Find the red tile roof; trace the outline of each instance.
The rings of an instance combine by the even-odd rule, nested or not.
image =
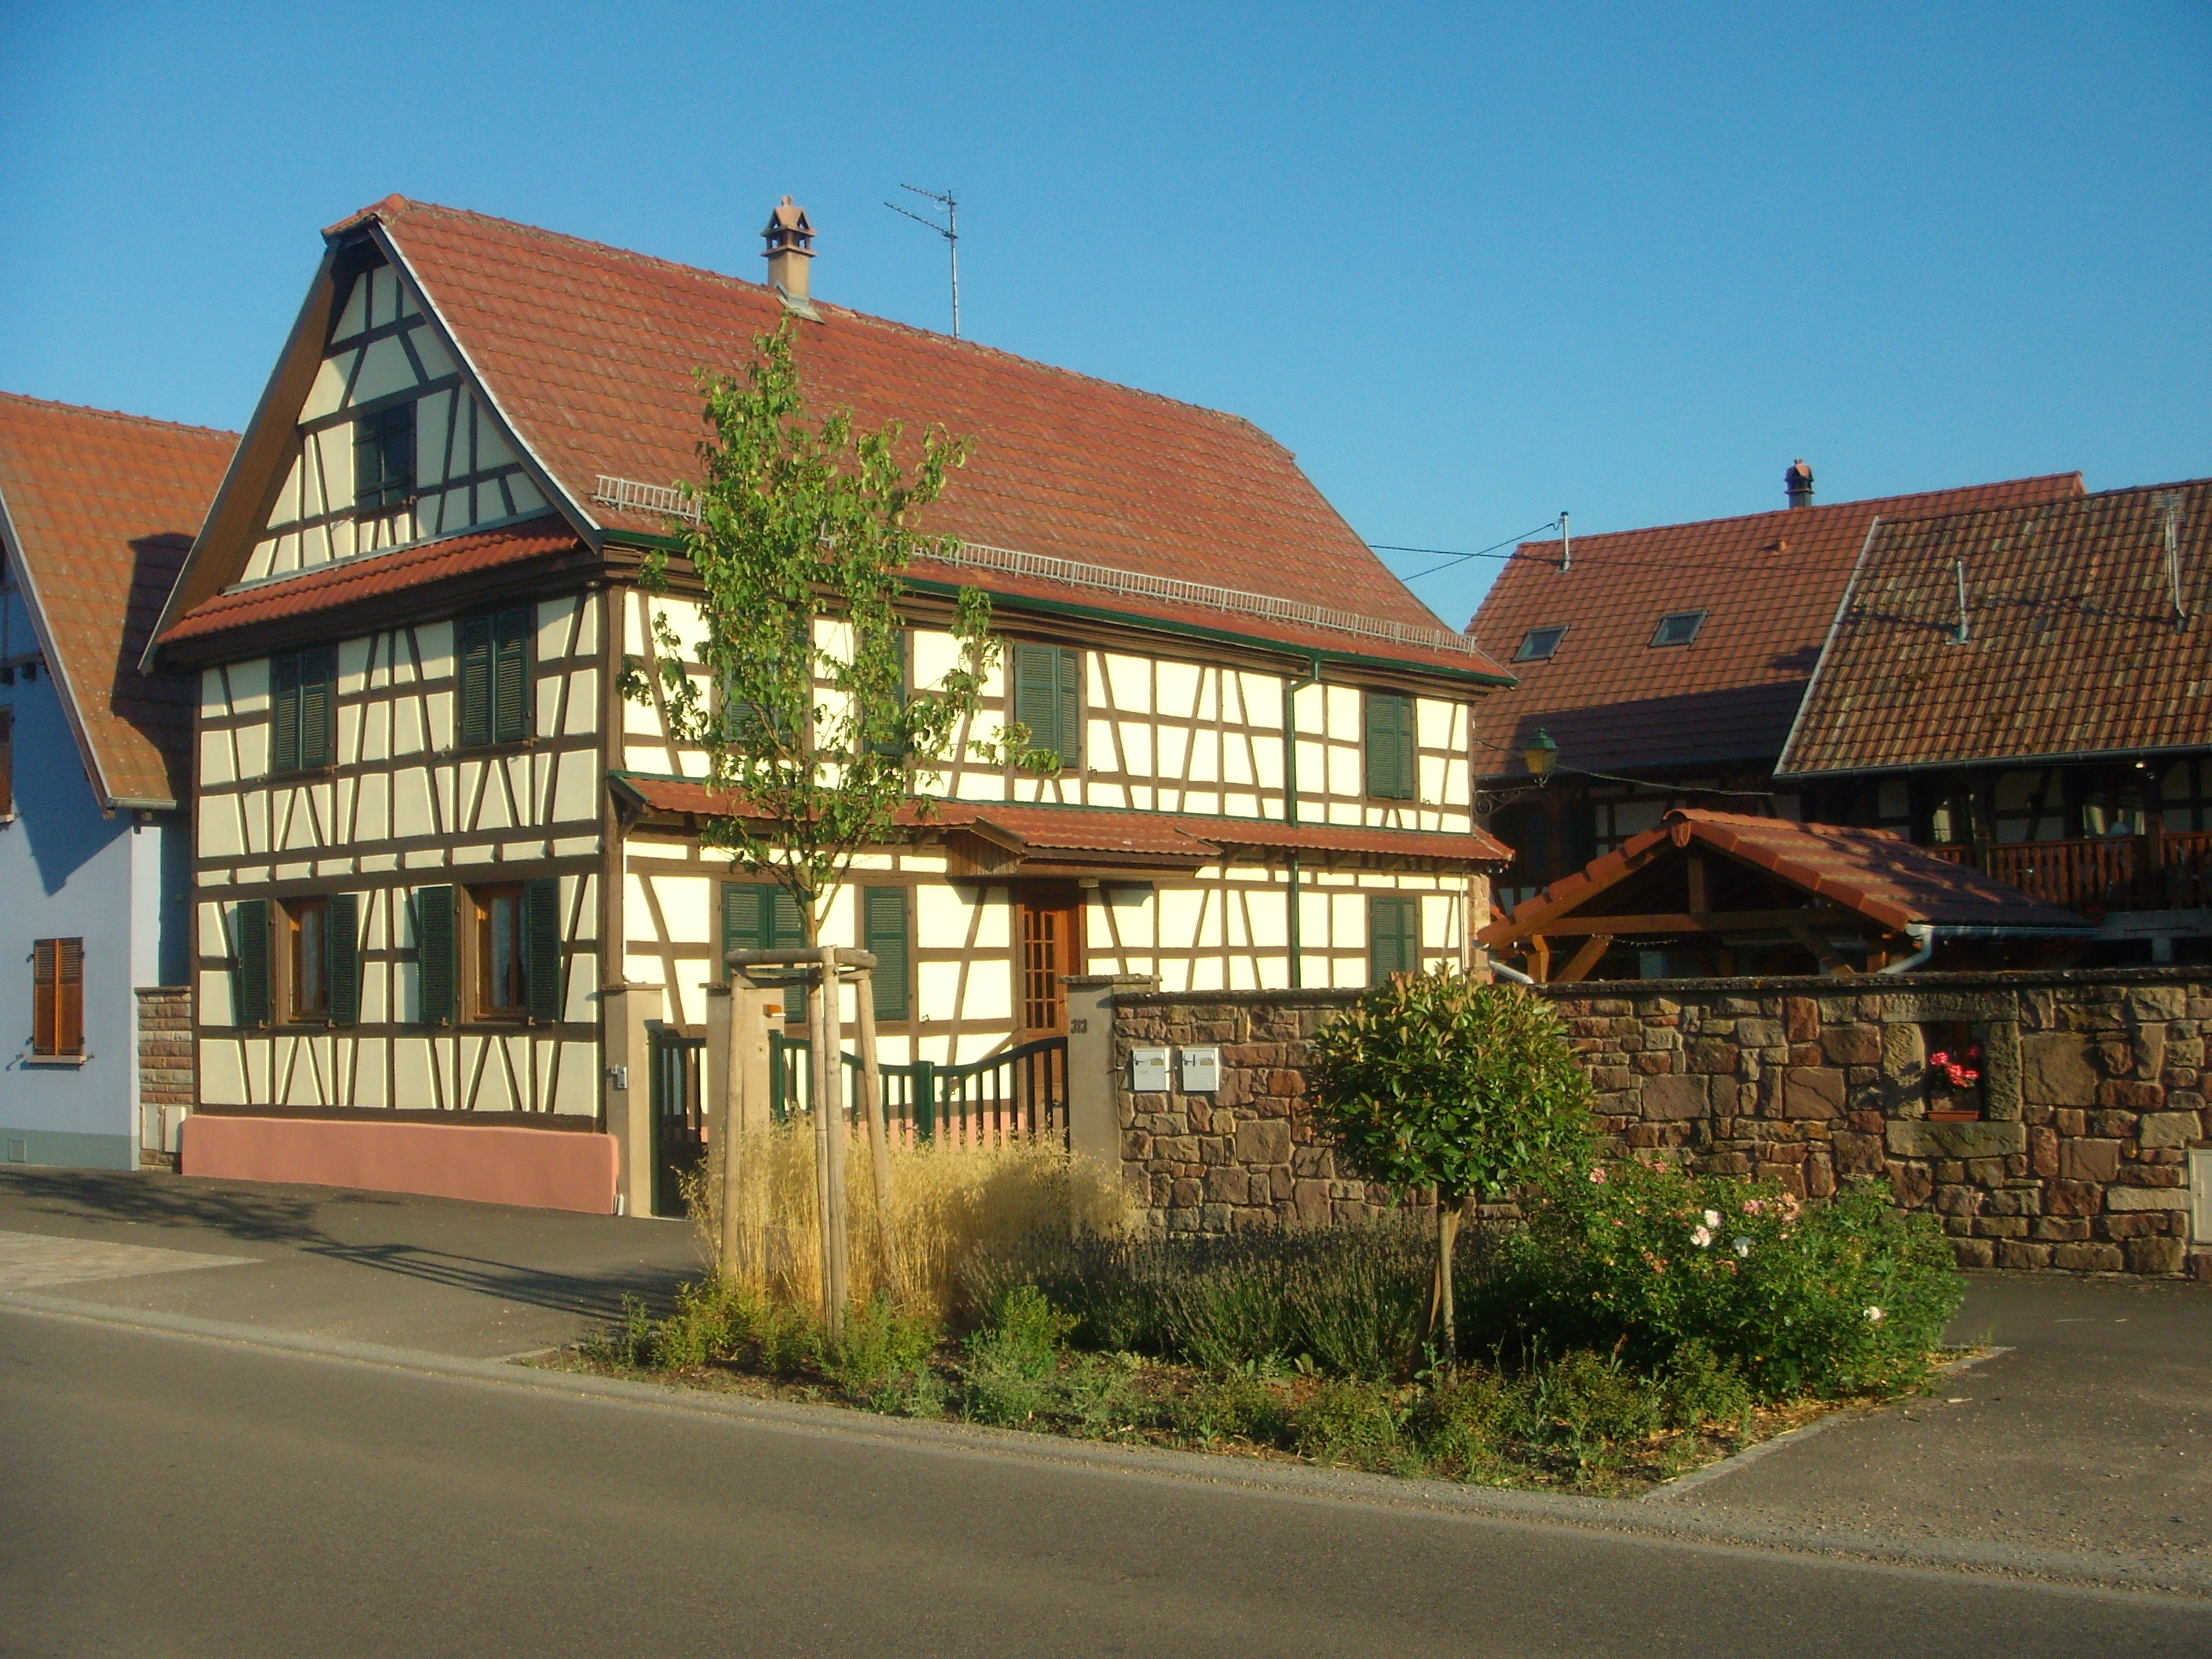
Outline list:
[[[1782,766],[1792,775],[1817,775],[2212,746],[2212,480],[2197,480],[1881,526],[1854,578],[1847,607],[1824,654]],[[1959,568],[1966,576],[1970,637],[1957,643]],[[2178,574],[2189,626],[2178,626],[2172,578]],[[2170,520],[2175,535],[2171,566],[2166,538]]]
[[[1521,680],[1518,688],[1482,698],[1474,714],[1479,762],[1494,775],[1523,772],[1518,751],[1540,726],[1559,744],[1561,766],[1608,770],[1773,761],[1782,744],[1873,520],[2080,495],[2080,474],[2060,474],[1970,488],[1771,512],[1697,523],[1573,538],[1570,569],[1560,571],[1558,541],[1524,544],[1504,569],[1469,627],[1483,647]],[[1656,648],[1650,643],[1662,616],[1696,610],[1708,613],[1694,644]],[[1512,661],[1529,630],[1559,625],[1567,632],[1549,661]]]
[[[1248,421],[815,301],[819,319],[798,324],[798,358],[817,407],[849,406],[863,423],[936,422],[976,443],[925,525],[975,543],[1249,591],[1431,629],[1441,624],[1351,530],[1281,447]],[[693,371],[702,366],[734,372],[750,359],[752,338],[777,326],[786,316],[774,290],[757,284],[473,213],[389,198],[337,228],[380,225],[526,441],[572,497],[610,529],[666,533],[665,518],[591,502],[601,474],[657,485],[694,476],[702,424]],[[1454,650],[1413,654],[1494,672],[1495,665]],[[1158,606],[1126,599],[1115,609],[1150,617]],[[1369,653],[1401,659],[1408,648],[1388,645]],[[1271,624],[1243,630],[1274,638]]]
[[[1170,814],[1039,804],[934,801],[927,817],[915,806],[900,813],[902,823],[951,828],[979,825],[1038,851],[1078,851],[1212,858],[1226,847],[1243,847],[1358,853],[1483,865],[1509,862],[1511,853],[1481,832],[1440,832],[1345,825],[1303,824],[1195,814]],[[619,788],[656,810],[693,815],[727,813],[734,799],[701,782],[618,772],[610,777]]]
[[[298,574],[225,592],[192,609],[161,636],[165,646],[264,623],[312,615],[379,595],[418,589],[436,582],[582,548],[580,540],[560,517],[549,516],[518,525],[336,562]]]
[[[189,769],[193,684],[190,677],[145,676],[137,672],[138,657],[237,443],[236,434],[0,392],[0,494],[52,670],[63,687],[89,775],[105,805],[173,803],[181,799]]]
[[[2094,925],[1970,866],[1950,862],[1889,832],[1691,809],[1677,809],[1662,823],[1528,898],[1478,936],[1491,944],[1525,936],[1542,922],[1572,912],[1644,865],[1655,851],[1698,842],[1763,870],[1812,896],[1896,933],[1911,924],[2094,933]]]

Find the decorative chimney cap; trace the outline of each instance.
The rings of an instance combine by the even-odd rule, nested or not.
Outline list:
[[[1814,472],[1808,463],[1803,458],[1797,458],[1785,471],[1785,489],[1789,505],[1794,507],[1809,506],[1814,497]]]
[[[804,209],[795,204],[793,198],[786,194],[775,208],[762,234],[767,244],[765,252],[768,258],[786,251],[812,257],[811,243],[814,233]]]

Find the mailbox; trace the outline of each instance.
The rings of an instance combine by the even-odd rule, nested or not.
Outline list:
[[[1217,1046],[1185,1046],[1181,1054],[1182,1088],[1184,1093],[1217,1092],[1220,1086],[1220,1048]]]
[[[1130,1088],[1134,1093],[1165,1092],[1170,1087],[1170,1049],[1164,1047],[1133,1048],[1130,1054]]]

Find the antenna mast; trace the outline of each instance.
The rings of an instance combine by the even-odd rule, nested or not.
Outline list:
[[[961,338],[957,245],[957,199],[951,189],[941,193],[902,183],[900,187],[939,204],[945,215],[945,223],[888,201],[884,205],[935,231],[947,241],[950,261],[952,332],[953,338]]]

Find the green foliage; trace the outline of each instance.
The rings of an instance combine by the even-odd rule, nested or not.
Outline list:
[[[867,1408],[897,1415],[931,1416],[941,1415],[944,1395],[929,1363],[944,1334],[935,1322],[902,1313],[887,1297],[881,1296],[849,1310],[839,1337],[821,1346],[820,1370],[848,1396]]]
[[[965,1410],[975,1420],[1006,1426],[1024,1425],[1044,1411],[1050,1401],[1064,1339],[1078,1321],[1057,1310],[1033,1284],[1012,1286],[998,1297],[987,1322],[964,1344]]]
[[[969,1301],[987,1307],[1018,1286],[1033,1285],[1075,1320],[1075,1339],[1089,1348],[1137,1353],[1214,1369],[1307,1365],[1326,1374],[1382,1378],[1402,1375],[1416,1355],[1430,1269],[1430,1245],[1418,1227],[1401,1222],[1308,1231],[1255,1231],[1223,1238],[1066,1237],[1036,1239],[971,1258],[963,1278]],[[1485,1253],[1481,1240],[1460,1245],[1461,1262],[1473,1269]]]
[[[916,557],[955,556],[957,541],[921,534],[915,524],[970,448],[932,424],[911,447],[896,421],[862,431],[849,411],[808,410],[788,325],[757,339],[744,380],[699,371],[710,439],[700,444],[701,480],[680,487],[699,510],[682,547],[702,590],[702,636],[684,640],[662,611],[652,619],[655,663],[626,662],[622,690],[635,702],[660,705],[672,736],[705,749],[709,784],[740,803],[739,813],[702,820],[702,841],[728,850],[745,870],[770,876],[793,895],[814,939],[821,907],[859,849],[891,841],[901,806],[954,757],[998,652],[984,595],[962,589],[950,629],[960,649],[957,664],[930,686],[909,685],[898,573]],[[1042,769],[1057,761],[1028,750],[1025,734],[1009,727],[989,754]],[[649,590],[665,586],[666,558],[653,554],[641,576]]]
[[[1554,1184],[1534,1206],[1528,1226],[1504,1243],[1498,1265],[1475,1296],[1476,1319],[1498,1339],[1551,1352],[1577,1346],[1620,1352],[1646,1368],[1682,1364],[1689,1344],[1737,1369],[1761,1398],[1893,1391],[1916,1386],[1963,1295],[1964,1280],[1932,1216],[1897,1212],[1885,1182],[1855,1183],[1826,1205],[1808,1208],[1778,1188],[1722,1177],[1701,1177],[1632,1162],[1589,1168]]]
[[[1330,1128],[1351,1168],[1400,1192],[1432,1187],[1449,1202],[1474,1195],[1498,1198],[1587,1156],[1591,1089],[1552,1004],[1517,986],[1482,982],[1448,967],[1426,974],[1398,975],[1369,991],[1348,1014],[1316,1034],[1310,1075],[1318,1118]]]

